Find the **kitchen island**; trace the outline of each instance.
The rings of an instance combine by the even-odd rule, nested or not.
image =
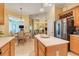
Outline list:
[[[14,56],[15,54],[15,37],[0,37],[0,56]]]
[[[50,36],[43,34],[37,34],[39,35],[35,35],[34,41],[35,45],[34,44],[35,48],[35,55],[38,56],[66,56],[68,52],[68,43],[70,42],[62,39],[56,38],[52,36]]]

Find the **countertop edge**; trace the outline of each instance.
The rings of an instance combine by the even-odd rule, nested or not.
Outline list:
[[[65,42],[56,44],[48,45],[44,44],[40,39],[37,39],[39,38],[35,36],[35,38],[41,42],[45,47],[48,47],[54,45],[59,45],[68,43],[70,42],[65,40]]]
[[[15,38],[16,37],[11,37],[13,38],[9,37],[12,38],[7,40],[9,41],[4,42],[0,47],[0,49],[5,45]]]

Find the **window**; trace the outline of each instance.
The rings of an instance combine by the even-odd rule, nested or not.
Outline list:
[[[16,33],[20,31],[19,26],[20,25],[24,25],[24,21],[20,19],[13,17],[9,17],[9,32],[12,33]]]

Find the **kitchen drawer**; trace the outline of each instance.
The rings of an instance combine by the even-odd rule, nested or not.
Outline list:
[[[40,41],[38,42],[39,48],[40,49],[45,53],[45,47]]]
[[[1,53],[5,53],[5,50],[6,52],[9,48],[9,43],[8,43],[1,48]]]

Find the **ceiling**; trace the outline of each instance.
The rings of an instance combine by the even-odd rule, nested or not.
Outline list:
[[[22,12],[23,14],[32,15],[42,13],[49,12],[47,11],[51,8],[49,6],[45,6],[45,4],[39,3],[7,3],[5,4],[10,11],[16,12],[18,12],[16,13],[21,12],[20,9],[21,8],[22,8]],[[46,10],[44,12],[40,12],[40,8],[42,8],[42,7]],[[60,7],[64,6],[61,4],[56,5],[59,7]]]
[[[47,13],[54,4],[51,4],[52,6],[48,6],[48,4],[50,4],[50,3],[47,4],[47,3],[7,3],[5,4],[7,8],[9,11],[17,12],[17,13],[21,13],[21,11],[20,8],[22,8],[22,14],[26,14],[26,15],[36,15],[36,14]],[[57,3],[55,5],[57,8],[63,8],[64,6],[69,5],[69,4],[66,3]],[[40,12],[40,10],[41,8],[44,8],[44,11],[43,12]],[[46,6],[47,5],[47,6]]]
[[[40,9],[42,4],[38,3],[9,3],[5,5],[7,6],[7,8],[12,11],[15,12],[21,12],[20,9],[21,7],[22,9],[22,13],[25,14],[29,15],[36,14],[40,13]],[[45,10],[45,12],[46,12],[46,11]]]

